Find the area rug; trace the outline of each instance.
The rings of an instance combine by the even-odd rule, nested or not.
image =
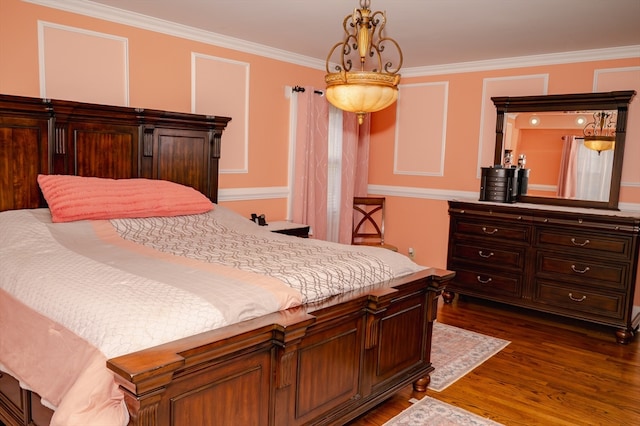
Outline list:
[[[438,322],[434,322],[431,357],[431,361],[436,370],[431,373],[431,379],[428,389],[440,392],[506,347],[510,342],[505,340],[470,331]]]
[[[432,398],[426,396],[420,400],[410,400],[415,404],[384,424],[384,426],[461,426],[465,425],[478,426],[496,426],[501,424],[482,417],[470,412]]]

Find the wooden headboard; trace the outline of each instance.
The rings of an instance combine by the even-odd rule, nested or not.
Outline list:
[[[102,105],[69,101],[0,95],[0,211],[15,209],[44,207],[46,204],[37,184],[37,174],[60,174],[114,178],[130,178],[139,177],[168,180],[193,187],[217,203],[219,160],[222,133],[231,118]]]

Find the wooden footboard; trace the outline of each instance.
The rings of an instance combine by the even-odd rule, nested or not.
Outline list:
[[[358,416],[410,383],[418,390],[425,391],[433,368],[430,362],[432,324],[437,314],[437,298],[454,274],[445,270],[429,269],[379,286],[342,295],[320,303],[287,310],[109,360],[106,365],[115,373],[129,409],[131,426],[191,425],[195,424],[308,425],[323,425],[343,423]],[[28,391],[19,389],[17,381],[6,374],[0,378],[0,421],[8,425],[47,425],[52,412],[39,404],[37,396]]]
[[[0,425],[13,426],[18,426],[35,425],[40,426],[49,424],[53,411],[40,403],[40,397],[36,394],[24,389],[20,388],[18,381],[9,375],[0,372]]]
[[[206,424],[208,419],[218,424],[287,425],[340,423],[355,418],[409,383],[415,382],[420,390],[425,390],[432,367],[430,361],[432,323],[436,319],[437,299],[447,280],[453,277],[452,272],[432,269],[394,281],[389,285],[344,295],[319,304],[284,311],[108,361],[108,367],[116,372],[131,414],[131,425],[144,426]]]

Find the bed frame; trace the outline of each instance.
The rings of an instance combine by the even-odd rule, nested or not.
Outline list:
[[[279,312],[109,360],[106,366],[114,372],[125,397],[133,426],[190,425],[203,423],[261,425],[340,424],[355,418],[410,383],[419,391],[425,391],[433,368],[430,362],[432,326],[436,316],[437,298],[454,273],[445,270],[428,269],[421,272],[315,303]],[[37,174],[66,174],[118,178],[142,177],[169,180],[192,186],[217,203],[219,157],[222,134],[230,118],[0,95],[0,210],[43,207],[45,203],[36,183]],[[38,395],[20,388],[13,377],[0,373],[0,421],[8,425],[47,425],[53,412],[41,405]]]

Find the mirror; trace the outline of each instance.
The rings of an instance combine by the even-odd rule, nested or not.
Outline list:
[[[528,182],[526,193],[517,196],[520,202],[606,209],[617,209],[618,205],[627,120],[628,106],[636,91],[618,91],[614,92],[515,97],[492,97],[497,110],[494,165],[518,167],[518,161],[527,171]],[[610,141],[587,149],[585,142],[595,133],[599,135],[607,133],[611,134]]]

